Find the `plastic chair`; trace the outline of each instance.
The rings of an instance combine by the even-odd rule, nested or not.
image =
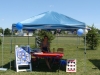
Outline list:
[[[59,53],[63,53],[64,51],[64,49],[62,48],[58,48],[57,51]]]

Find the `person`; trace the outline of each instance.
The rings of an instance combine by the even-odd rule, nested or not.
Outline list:
[[[43,53],[47,53],[50,52],[50,43],[48,41],[48,36],[44,36],[43,40],[42,41],[40,46],[41,50]],[[51,69],[50,65],[49,64],[48,58],[45,58],[46,63],[49,69]]]
[[[48,41],[48,36],[44,36],[44,37],[40,45],[40,49],[41,47],[42,52],[46,53],[50,52],[50,43]]]

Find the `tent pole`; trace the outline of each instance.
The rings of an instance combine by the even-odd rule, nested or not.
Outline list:
[[[85,56],[84,61],[85,61],[84,64],[84,72],[86,72],[86,33],[85,36],[85,45],[84,48],[85,46],[84,54],[84,58]]]
[[[12,32],[11,39],[11,43],[10,54],[10,70],[11,68],[11,59],[12,47],[12,43],[13,33],[13,29]]]
[[[76,57],[77,59],[77,54],[79,42],[78,39],[79,41],[78,34],[76,38],[77,38],[77,43],[76,41],[77,45],[76,43],[77,47],[76,53]]]
[[[3,48],[4,44],[4,31],[3,29],[3,34],[2,45],[2,69],[3,67],[3,54],[4,46]]]
[[[37,48],[37,35],[35,35],[35,48]]]
[[[57,47],[58,45],[58,34],[57,36]]]
[[[28,37],[28,46],[29,44],[29,32],[27,33]]]
[[[79,45],[79,36],[77,36],[77,49]]]

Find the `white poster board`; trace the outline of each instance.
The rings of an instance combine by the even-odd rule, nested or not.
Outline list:
[[[68,59],[67,62],[66,68],[66,72],[76,72],[76,59]]]
[[[30,49],[29,45],[25,46],[27,47],[23,49],[24,48],[18,47],[16,44],[15,48],[16,62],[16,70],[17,72],[22,71],[32,71],[31,60]],[[24,67],[22,66],[27,65],[29,66],[29,69],[19,69],[19,65],[20,66]]]

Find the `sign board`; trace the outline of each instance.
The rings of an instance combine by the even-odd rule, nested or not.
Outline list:
[[[76,59],[68,59],[67,62],[66,68],[66,72],[76,72]]]
[[[29,65],[30,67],[30,69],[25,69],[26,72],[26,70],[30,70],[31,72],[31,61],[30,48],[29,46],[24,47],[24,48],[16,46],[15,48],[16,62],[16,67],[17,73],[19,71],[23,71],[25,70],[19,70],[19,66],[25,65]]]

